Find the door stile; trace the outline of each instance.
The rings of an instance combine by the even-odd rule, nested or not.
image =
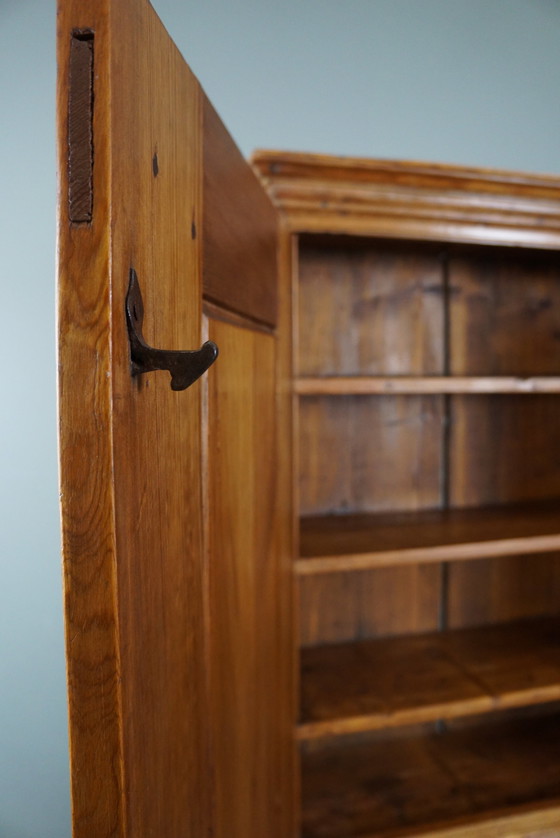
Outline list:
[[[64,0],[59,7],[59,305],[61,494],[69,696],[73,821],[75,838],[160,836],[202,838],[210,833],[210,761],[207,710],[207,628],[202,511],[201,382],[184,392],[171,392],[167,372],[132,379],[124,307],[130,269],[137,270],[145,305],[144,335],[151,345],[179,349],[199,348],[201,335],[201,128],[199,87],[150,5],[142,0],[107,0],[85,10],[79,0]],[[93,48],[92,97],[82,75],[76,98],[79,128],[72,133],[69,117],[70,46],[73,37],[88,39]],[[78,176],[78,191],[91,188],[90,217],[78,199],[76,215],[69,199],[73,160],[85,160],[92,178]],[[72,156],[68,141],[86,144]]]
[[[58,198],[58,342],[59,436],[64,598],[65,604],[72,803],[74,837],[125,836],[120,682],[120,647],[118,622],[112,424],[110,241],[110,164],[109,21],[105,2],[83,10],[78,3],[64,2],[58,8],[58,80],[57,84],[59,193]],[[91,69],[73,65],[71,78],[71,52],[77,40],[90,41],[93,60]],[[86,172],[71,172],[71,144],[94,144],[87,123],[95,140],[95,163],[79,147],[73,149],[74,161],[82,159]],[[85,200],[85,213],[71,194],[86,188],[89,176],[92,200]],[[70,119],[86,123],[86,130],[70,136]],[[89,100],[83,89],[89,73],[92,90]]]

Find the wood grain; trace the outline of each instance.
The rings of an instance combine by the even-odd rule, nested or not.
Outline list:
[[[560,553],[538,555],[534,554],[515,556],[506,559],[485,559],[475,562],[460,562],[450,567],[448,583],[448,626],[453,627],[483,625],[541,615],[560,613]]]
[[[204,196],[202,235],[204,244],[203,285],[205,297],[215,303],[270,326],[276,326],[278,316],[277,253],[277,216],[268,197],[237,148],[208,99],[203,95],[202,104],[203,136]],[[197,229],[196,225],[190,232],[196,234]]]
[[[310,736],[429,719],[554,698],[558,692],[557,650],[535,632],[520,636],[495,622],[558,612],[558,461],[558,258],[560,246],[560,180],[554,178],[425,164],[262,152],[253,161],[297,246],[298,258],[292,272],[294,364],[299,481],[296,491],[303,520],[299,561],[300,632],[303,660],[314,664],[310,681],[303,680]],[[557,761],[549,741],[558,727],[553,717],[526,740],[521,720],[469,729],[456,726],[440,739],[402,729],[362,750],[346,738],[331,749],[305,748],[303,762],[304,836],[445,835],[496,838],[559,826]],[[482,626],[463,633],[418,634],[448,625]]]
[[[557,825],[554,818],[559,810],[560,769],[557,756],[560,745],[560,727],[557,716],[544,715],[540,717],[502,722],[489,718],[478,725],[440,735],[432,733],[411,733],[409,737],[345,740],[304,753],[304,795],[302,835],[306,838],[370,838],[421,835],[484,836],[525,835],[523,831],[516,832],[516,823],[534,830]],[[498,832],[504,822],[513,832]],[[539,806],[543,808],[542,817],[537,810]]]
[[[211,648],[211,705],[214,716],[216,834],[222,836],[287,835],[290,813],[278,783],[285,777],[286,739],[290,732],[284,708],[289,684],[280,683],[287,640],[278,612],[283,603],[278,594],[279,563],[284,561],[275,539],[275,460],[269,453],[276,450],[278,429],[275,417],[275,387],[276,341],[272,336],[210,320],[210,337],[220,345],[222,362],[209,381],[208,407],[209,509],[210,518],[209,549]]]
[[[62,0],[59,7],[59,270],[59,351],[61,484],[74,838],[177,838],[279,836],[293,833],[294,771],[291,596],[288,556],[292,529],[286,474],[276,472],[277,445],[290,454],[285,421],[274,414],[287,395],[277,393],[276,338],[262,330],[249,331],[248,354],[229,335],[240,327],[220,323],[215,332],[233,352],[218,380],[224,418],[238,419],[238,426],[216,423],[210,448],[203,381],[182,392],[171,391],[167,372],[132,378],[123,306],[131,267],[136,268],[145,302],[144,335],[150,344],[168,349],[196,349],[204,338],[202,312],[204,260],[220,265],[216,239],[202,231],[228,229],[223,212],[235,214],[235,183],[224,200],[221,221],[212,221],[208,156],[203,167],[203,93],[146,0],[103,0],[95,5]],[[95,31],[93,212],[90,224],[72,224],[68,214],[68,70],[72,31]],[[270,292],[276,285],[276,219],[270,208],[265,272],[248,239],[237,243],[235,284],[243,274],[244,257]],[[227,581],[232,568],[248,590],[232,585],[229,610],[211,597],[209,558]],[[240,463],[235,445],[251,404],[261,442],[243,437],[251,449],[238,477],[230,471]],[[219,630],[240,643],[232,660],[211,654]],[[239,745],[250,774],[242,779],[217,734]],[[228,715],[210,689],[217,682],[235,698],[231,706],[256,713]],[[211,529],[236,536],[217,556],[208,540]],[[228,770],[231,787],[242,790],[225,821],[224,796],[228,801]],[[252,374],[245,382],[240,369],[247,361]],[[246,682],[226,682],[232,670]],[[245,173],[258,192],[258,183],[246,166]],[[249,310],[250,320],[261,318],[260,309]]]
[[[109,239],[110,195],[105,185],[109,170],[109,144],[110,116],[108,106],[108,6],[104,3],[80,15],[76,4],[60,3],[57,21],[57,49],[59,72],[57,79],[58,157],[59,162],[58,249],[58,370],[60,481],[65,619],[69,708],[69,725],[73,826],[75,838],[91,838],[95,835],[125,837],[125,825],[120,682],[120,644],[118,618],[114,605],[117,588],[114,497],[112,483],[112,447],[110,423],[112,392],[110,374],[110,290],[107,278],[110,262]],[[95,90],[97,102],[93,117],[96,142],[96,164],[93,185],[97,198],[91,225],[71,226],[68,199],[68,97],[71,30],[88,27],[97,30],[96,65],[100,71]]]
[[[210,658],[210,689],[208,713],[213,720],[214,838],[283,838],[296,832],[296,753],[293,734],[295,711],[295,650],[293,633],[292,566],[295,533],[292,501],[291,410],[289,321],[276,331],[268,325],[276,323],[277,267],[280,243],[275,214],[254,175],[248,169],[209,105],[205,103],[205,202],[204,262],[206,279],[221,277],[212,294],[205,280],[205,292],[215,300],[208,311],[208,335],[220,348],[220,358],[207,382],[206,441]],[[281,317],[290,317],[283,307]]]
[[[435,630],[439,624],[441,585],[440,565],[413,565],[404,567],[389,567],[352,573],[329,573],[313,575],[299,574],[298,582],[299,596],[299,619],[300,641],[303,646],[315,646],[327,643],[349,642],[369,638],[390,636],[402,633],[415,633]]]
[[[560,393],[560,378],[555,376],[537,376],[525,377],[503,376],[457,376],[382,376],[341,376],[307,377],[296,379],[294,384],[295,392],[301,396],[324,395],[338,395],[342,396],[361,395],[417,395],[440,394],[471,394],[475,395],[553,393]]]
[[[467,506],[549,499],[560,496],[560,427],[556,421],[560,408],[560,398],[556,395],[535,394],[529,398],[522,395],[482,396],[475,398],[464,396],[451,396],[451,416],[449,446],[450,471],[449,476],[450,505],[455,506]]]
[[[436,396],[389,396],[383,397],[350,397],[346,399],[311,397],[299,405],[299,428],[300,509],[302,515],[361,512],[402,509],[411,510],[438,506],[441,496],[441,438],[443,418],[442,400]]]
[[[556,376],[560,369],[560,263],[557,254],[512,254],[475,252],[467,255],[453,256],[449,259],[450,307],[450,344],[449,367],[452,374],[462,376],[520,376],[528,379],[532,376]]]
[[[123,743],[127,835],[203,835],[212,822],[210,777],[210,728],[204,721],[207,704],[207,633],[205,607],[205,569],[201,501],[201,384],[181,393],[170,391],[167,373],[157,373],[134,381],[128,367],[128,345],[122,308],[130,265],[137,270],[145,305],[144,335],[149,344],[175,350],[201,346],[201,306],[200,243],[183,235],[201,216],[201,162],[200,87],[148,3],[128,1],[111,4],[111,157],[111,252],[113,419],[113,460],[115,493],[119,623],[121,639]]]
[[[393,238],[400,240],[482,244],[559,250],[560,246],[560,181],[556,177],[435,164],[270,151],[254,152],[252,160],[276,206],[293,232],[341,234]]]
[[[303,376],[392,375],[437,374],[443,372],[443,275],[438,252],[398,248],[393,245],[362,240],[348,243],[325,244],[312,238],[302,237],[300,243],[298,297],[299,302],[298,375]]]
[[[556,551],[560,548],[560,506],[558,500],[538,503],[518,504],[460,509],[425,510],[413,513],[406,512],[365,515],[310,516],[301,518],[300,558],[296,563],[297,572],[302,575],[422,562],[452,561]]]
[[[496,626],[325,646],[302,650],[301,714],[298,734],[300,739],[323,738],[361,731],[382,729],[553,701],[560,700],[560,621],[555,618],[520,622]]]
[[[414,834],[419,838],[505,838],[558,838],[559,833],[558,828],[560,821],[560,806],[544,804],[540,806],[530,805],[520,807],[516,807],[513,813],[488,813],[480,817],[472,817],[459,823],[452,824],[448,823],[444,829],[432,828],[417,830]],[[410,836],[410,830],[392,832],[391,838],[401,838],[405,835]]]

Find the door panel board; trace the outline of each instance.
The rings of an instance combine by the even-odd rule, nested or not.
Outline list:
[[[203,92],[146,0],[100,0],[94,4],[60,0],[58,17],[59,207],[59,348],[61,492],[70,721],[74,838],[204,838],[211,835],[232,838],[285,838],[291,831],[293,766],[289,556],[287,493],[278,514],[280,486],[275,468],[281,436],[276,415],[277,337],[273,335],[277,245],[274,211],[236,149],[236,164],[257,190],[250,199],[232,183],[220,217],[235,216],[229,225],[213,219],[209,200],[203,209],[204,175],[219,184],[203,154]],[[130,268],[137,270],[145,307],[144,336],[151,345],[168,349],[198,349],[203,339],[202,301],[206,259],[225,276],[228,260],[219,231],[235,231],[242,216],[245,230],[234,254],[233,283],[247,276],[242,304],[227,307],[267,326],[267,331],[222,324],[211,326],[223,349],[207,379],[182,392],[172,392],[166,371],[131,378],[124,306]],[[71,222],[69,212],[68,129],[68,73],[71,36],[76,30],[93,41],[93,150],[91,220]],[[255,433],[247,438],[242,460],[237,453],[220,460],[246,422],[238,413],[238,430],[227,420],[234,407],[253,407]],[[250,774],[245,778],[222,744],[222,734],[236,741]],[[251,236],[253,220],[262,216],[262,205],[269,207],[264,239]],[[235,148],[218,119],[212,128],[218,148]],[[240,523],[238,482],[254,480]],[[261,277],[269,313],[250,303]],[[216,590],[211,579],[229,581],[233,569],[243,585]],[[215,541],[233,533],[233,546],[227,556]],[[239,596],[240,613],[228,611],[228,596]],[[225,641],[238,643],[230,656],[221,657]],[[227,812],[231,788],[241,792]],[[235,690],[228,687],[230,673],[236,673]]]

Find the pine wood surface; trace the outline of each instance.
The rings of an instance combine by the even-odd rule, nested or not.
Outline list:
[[[505,618],[532,617],[558,611],[558,533],[554,498],[559,498],[556,427],[558,379],[557,275],[555,250],[560,247],[560,182],[553,178],[425,164],[265,152],[252,160],[288,228],[297,234],[298,260],[293,272],[296,426],[299,442],[301,549],[297,565],[300,606],[299,626],[304,655],[318,661],[312,705],[325,711],[325,718],[309,722],[324,734],[397,721],[433,719],[432,713],[486,712],[496,700],[506,705],[557,698],[557,666],[554,649],[546,661],[533,654],[541,641],[529,632],[525,658],[520,642],[490,643],[485,658],[477,643],[451,657],[438,646],[399,665],[399,644],[427,642],[419,633],[447,626],[486,626],[466,636],[496,638],[503,629],[492,624]],[[378,742],[373,770],[342,758],[333,783],[303,810],[321,827],[308,835],[450,835],[489,838],[528,834],[559,825],[558,776],[553,791],[527,791],[536,773],[556,763],[547,742],[541,767],[538,747],[524,749],[522,723],[511,723],[509,753],[494,778],[483,726],[471,773],[453,766],[452,751],[472,748],[459,727],[449,732],[450,758],[439,752],[431,770],[419,757],[418,772],[410,755],[403,728],[394,742]],[[419,525],[432,507],[442,523],[447,509],[473,516],[455,541],[444,527]],[[315,780],[317,739],[307,744],[303,764],[304,801]],[[371,523],[395,514],[393,534],[377,553]],[[364,669],[365,649],[387,649],[387,667]],[[441,805],[440,810],[398,826],[417,803]],[[382,817],[366,815],[375,805],[392,807],[393,822],[384,827]],[[340,655],[320,644],[387,637],[370,643],[349,643]],[[305,528],[315,518],[318,544],[307,553]],[[375,700],[381,695],[395,698],[399,709]],[[331,753],[353,750],[342,738]],[[357,533],[354,521],[367,521]],[[497,793],[483,801],[487,788]]]
[[[252,162],[277,206],[294,232],[364,235],[401,239],[441,241],[560,249],[560,181],[555,177],[434,164],[269,151],[258,151],[253,154]]]
[[[342,643],[368,638],[383,637],[403,633],[429,632],[438,628],[440,618],[441,574],[440,564],[415,564],[407,566],[394,566],[352,573],[330,573],[298,576],[299,603],[299,635],[302,646],[313,646],[329,643]]]
[[[284,381],[282,396],[275,393],[279,363],[270,346],[276,264],[276,220],[266,196],[254,208],[266,230],[266,254],[251,249],[251,196],[243,191],[235,208],[240,157],[217,120],[202,122],[205,96],[146,0],[103,0],[95,4],[61,0],[58,13],[59,211],[59,350],[61,486],[74,836],[78,838],[175,838],[279,836],[293,833],[294,765],[290,579],[287,574],[292,531],[286,477],[276,471],[277,445],[288,451]],[[197,349],[206,336],[202,326],[203,278],[218,277],[217,300],[259,325],[244,342],[229,337],[239,326],[212,326],[236,358],[227,358],[217,381],[197,382],[185,392],[173,392],[163,371],[132,379],[124,307],[130,267],[138,272],[145,308],[144,336],[150,345],[171,349]],[[93,197],[91,222],[71,223],[68,214],[68,53],[73,29],[93,31]],[[234,230],[242,233],[228,281],[265,289],[266,306],[249,307],[250,294],[227,296],[224,263],[211,251]],[[223,683],[229,673],[236,678],[231,705],[249,712],[234,716],[211,698],[211,683]],[[261,441],[242,435],[248,420],[240,415],[241,401],[252,407]],[[219,392],[223,412],[209,430],[206,393]],[[231,586],[228,593],[210,587],[209,561]],[[211,219],[215,190],[222,185],[226,185],[219,223]],[[234,766],[218,740],[218,732],[241,756]],[[213,529],[233,535],[226,547],[209,541]],[[235,447],[240,436],[251,449],[244,465]],[[229,637],[239,640],[236,657],[222,656]],[[211,172],[217,146],[224,171]],[[240,382],[239,365],[246,363],[252,374]],[[204,159],[203,139],[216,143]],[[245,175],[258,192],[254,176],[246,167]],[[231,550],[244,548],[243,564]],[[229,469],[241,468],[238,482]]]
[[[277,248],[277,215],[268,197],[234,143],[207,97],[203,93],[202,100],[204,191],[202,236],[204,241],[203,287],[205,297],[215,303],[270,326],[276,326],[278,313]]]
[[[351,375],[436,375],[444,372],[444,348],[442,338],[444,325],[443,276],[440,254],[424,248],[404,249],[388,243],[326,243],[301,237],[298,275],[298,358],[296,372],[298,376]]]
[[[332,736],[360,731],[381,729],[552,701],[560,699],[560,620],[551,618],[485,627],[301,649],[301,705],[298,735],[302,740]]]
[[[448,264],[449,300],[449,371],[454,376],[490,376],[497,377],[514,375],[526,379],[537,376],[540,383],[545,376],[557,376],[560,369],[560,266],[557,254],[493,252],[488,253],[477,251],[466,254],[451,254]]]
[[[411,731],[410,736],[398,736],[392,740],[363,737],[312,748],[303,754],[303,838],[391,838],[420,835],[479,836],[529,835],[525,828],[534,830],[558,825],[560,774],[558,751],[560,744],[560,726],[556,715],[513,720],[486,719],[478,724],[440,734]],[[499,832],[505,823],[508,831]]]
[[[560,613],[560,553],[534,555],[512,556],[505,561],[501,558],[453,563],[448,569],[447,606],[447,626],[458,628]]]
[[[301,396],[326,395],[389,395],[393,394],[408,395],[444,394],[513,394],[560,393],[560,376],[533,376],[529,377],[497,376],[475,377],[469,376],[326,376],[324,377],[305,377],[297,379],[294,384],[295,392]]]
[[[416,838],[560,838],[560,806],[546,804],[536,807],[530,804],[527,806],[515,807],[514,813],[505,814],[501,813],[486,814],[481,817],[472,818],[465,822],[453,825],[448,824],[443,830],[437,828],[433,829],[415,831]],[[404,831],[392,832],[391,838],[402,838],[406,835],[411,838],[411,834],[409,830]]]
[[[545,500],[560,496],[560,428],[556,420],[560,406],[560,398],[556,395],[535,394],[530,398],[521,395],[481,396],[475,399],[467,396],[454,396],[450,400],[449,451],[449,501],[452,506],[471,506]]]
[[[89,822],[100,835],[124,836],[122,797],[119,648],[118,619],[113,604],[117,583],[114,562],[114,506],[111,480],[112,456],[109,422],[112,396],[108,371],[110,362],[110,326],[109,289],[106,279],[110,257],[106,227],[109,216],[110,196],[102,183],[109,170],[108,140],[109,115],[105,100],[108,71],[99,72],[110,61],[107,38],[108,12],[106,4],[97,4],[95,15],[76,16],[77,10],[66,3],[59,8],[57,28],[57,53],[60,70],[57,79],[57,153],[59,164],[58,315],[59,321],[58,344],[59,431],[61,510],[65,622],[69,700],[69,732],[73,826],[76,838],[92,838]],[[95,59],[100,81],[95,88],[98,102],[93,116],[97,147],[92,187],[96,194],[95,214],[92,225],[70,225],[72,195],[68,167],[69,54],[72,28],[87,28],[96,30]],[[86,479],[83,452],[87,452],[87,474],[94,463],[93,480]],[[99,695],[107,696],[103,705],[99,700]],[[80,381],[79,391],[71,382]],[[83,392],[90,394],[84,403]]]
[[[303,516],[336,513],[378,512],[401,509],[410,510],[437,507],[441,501],[442,447],[442,426],[444,419],[444,405],[440,396],[423,396],[350,397],[346,399],[323,397],[310,397],[299,404],[299,433],[300,511]]]
[[[554,551],[560,549],[560,507],[557,501],[537,503],[504,505],[489,507],[458,509],[431,509],[412,513],[408,512],[367,515],[339,515],[303,517],[301,521],[300,549],[301,557],[296,563],[297,572],[301,575],[388,566],[394,564],[443,561]]]
[[[200,452],[200,388],[174,394],[164,373],[139,381],[131,378],[123,307],[131,265],[140,278],[146,312],[145,337],[152,345],[173,348],[199,347],[201,291],[198,242],[175,235],[199,221],[200,180],[199,89],[148,3],[125,0],[87,4],[65,0],[59,4],[59,248],[60,454],[70,725],[73,829],[75,837],[204,835],[210,824],[208,727],[200,723],[206,710],[205,639]],[[70,224],[67,216],[66,75],[71,30],[94,31],[93,194],[91,223]],[[159,174],[155,174],[154,157],[157,151]]]
[[[279,596],[279,578],[286,580],[288,555],[284,544],[278,545],[276,466],[269,452],[277,450],[280,429],[276,417],[275,373],[277,342],[274,336],[211,319],[208,334],[220,347],[222,362],[208,381],[209,566],[210,590],[210,706],[214,719],[213,748],[216,822],[214,827],[216,836],[287,836],[292,828],[290,803],[294,788],[285,785],[291,781],[291,749],[286,747],[292,726],[285,707],[292,709],[289,647],[291,611],[286,609],[285,596]]]

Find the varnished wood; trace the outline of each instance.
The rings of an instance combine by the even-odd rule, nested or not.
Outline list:
[[[205,298],[235,312],[271,326],[276,326],[278,313],[277,218],[269,199],[234,143],[208,99],[202,95],[204,188],[203,224],[201,234],[195,224],[190,235],[202,235],[204,243],[203,287]]]
[[[286,471],[276,470],[280,450],[290,454],[285,370],[282,394],[273,301],[276,291],[276,217],[267,199],[217,119],[212,122],[203,92],[146,0],[102,0],[94,5],[62,0],[59,5],[59,350],[61,486],[74,836],[78,838],[207,838],[257,838],[293,834],[294,789],[293,696],[291,587],[292,518]],[[198,348],[209,332],[202,316],[203,278],[216,279],[215,300],[227,304],[226,321],[210,326],[228,351],[220,372],[182,392],[172,392],[166,372],[132,378],[123,305],[131,266],[139,273],[145,308],[144,333],[150,345],[173,349]],[[91,222],[72,223],[68,213],[68,69],[72,31],[94,31],[93,198]],[[253,209],[266,231],[265,241],[251,238],[253,198],[228,176],[249,180],[258,196]],[[229,254],[215,248],[231,244],[241,219],[244,235]],[[248,278],[242,294],[226,295],[225,287]],[[214,187],[226,186],[217,219]],[[211,534],[230,534],[232,539],[216,546]],[[223,654],[229,638],[238,644],[232,657]],[[234,763],[223,743],[238,743]],[[231,584],[229,590],[215,589],[216,580]],[[239,438],[245,440],[244,458],[236,447]],[[230,338],[246,330],[248,341]],[[224,708],[224,698],[231,693],[231,708]],[[204,140],[213,144],[205,157]]]
[[[496,710],[560,700],[560,622],[555,618],[495,626],[343,644],[302,650],[301,713],[298,734],[300,739],[323,738],[361,731],[381,729],[488,712]]]
[[[333,717],[309,722],[315,733],[332,725],[338,734],[362,726],[428,719],[463,712],[485,712],[495,705],[547,701],[557,695],[557,676],[538,665],[538,639],[524,664],[520,638],[497,654],[493,624],[500,620],[558,613],[557,579],[559,536],[555,499],[560,496],[558,452],[558,250],[560,246],[560,180],[554,178],[425,164],[263,152],[253,162],[289,230],[294,231],[298,258],[292,272],[295,414],[298,448],[300,514],[304,515],[299,559],[300,635],[304,659],[317,661],[313,706],[325,708],[342,701]],[[528,758],[519,727],[520,750],[513,745],[496,778],[491,770],[478,786],[481,764],[462,775],[463,744],[453,731],[447,754],[436,757],[436,787],[409,758],[402,758],[402,771],[412,775],[409,787],[400,787],[397,746],[385,739],[374,753],[373,772],[349,758],[317,806],[318,835],[398,835],[517,836],[558,824],[558,809],[535,788],[523,788],[523,768],[509,781],[523,760],[539,772],[538,746]],[[447,626],[475,626],[476,645],[461,652],[473,665],[468,675],[455,657],[457,678],[446,681],[442,645],[453,633],[438,636],[431,665],[412,658],[396,675],[399,644],[422,643],[422,638],[398,636]],[[353,826],[376,798],[381,810],[392,800],[394,812],[408,813],[416,801],[445,801],[446,789],[459,800],[501,785],[497,800],[443,811],[409,827]],[[383,713],[384,678],[406,685],[415,677],[457,694],[430,699],[419,685],[410,688],[410,705]],[[348,643],[373,636],[371,649],[394,649],[365,676],[356,660],[370,643]],[[304,797],[313,781],[313,752],[303,762]],[[341,787],[348,790],[348,818],[339,823]],[[356,696],[376,707],[364,716],[351,705]],[[339,657],[320,644],[345,641]],[[406,704],[405,691],[395,688],[391,697]],[[519,502],[543,501],[544,506],[520,508]],[[501,510],[461,509],[504,504]],[[535,693],[522,676],[535,675]],[[514,796],[527,791],[527,807]],[[490,724],[485,738],[498,735]]]
[[[560,396],[553,394],[535,394],[530,398],[519,394],[513,395],[471,397],[459,395],[452,398],[449,440],[449,492],[451,506],[467,506],[549,499],[560,496],[560,427],[556,421],[560,407]]]
[[[441,432],[443,420],[443,404],[440,396],[347,397],[312,397],[299,402],[299,433],[300,507],[302,515],[383,511],[393,509],[413,510],[438,506],[441,499]]]
[[[447,610],[447,622],[450,627],[460,627],[490,624],[501,621],[514,620],[541,615],[560,613],[560,554],[556,552],[551,554],[528,554],[506,558],[484,559],[474,562],[458,562],[449,567]]]
[[[417,633],[435,630],[439,624],[441,585],[440,565],[413,564],[408,566],[394,566],[362,571],[358,573],[298,574],[300,639],[302,646],[315,646],[327,643],[343,643],[370,638],[390,636],[402,633]]]
[[[456,394],[513,394],[560,393],[560,377],[552,376],[532,376],[527,378],[506,376],[428,376],[424,377],[416,376],[328,376],[324,377],[303,377],[295,380],[295,392],[301,396],[326,395],[391,395]]]
[[[449,561],[556,551],[560,550],[560,504],[554,501],[549,502],[462,509],[428,510],[412,513],[391,513],[371,515],[346,515],[303,517],[301,523],[301,557],[296,563],[297,572],[302,575],[339,571],[347,571],[407,563]]]
[[[208,446],[209,500],[210,656],[210,707],[214,717],[215,835],[220,836],[288,836],[293,831],[293,796],[292,751],[289,745],[292,710],[291,607],[278,581],[289,585],[289,554],[282,534],[289,509],[278,505],[277,474],[273,453],[284,433],[276,417],[276,389],[277,339],[258,331],[211,319],[208,334],[221,348],[221,362],[208,382]]]
[[[450,291],[449,300],[450,335],[449,366],[452,376],[518,376],[529,382],[534,375],[546,386],[545,376],[556,377],[560,369],[560,261],[556,253],[537,254],[492,252],[488,253],[478,251],[470,254],[452,255],[448,265]]]
[[[370,838],[425,835],[478,836],[526,835],[524,828],[535,830],[557,825],[554,819],[560,809],[559,796],[560,768],[557,756],[560,745],[560,726],[556,715],[505,721],[491,719],[448,733],[411,733],[409,737],[350,739],[311,749],[304,756],[304,796],[302,836],[306,838]],[[511,832],[498,831],[505,823]]]
[[[444,311],[443,282],[440,255],[432,249],[420,248],[400,249],[389,243],[373,243],[367,240],[347,244],[336,239],[334,243],[301,236],[299,252],[298,285],[298,352],[297,371],[299,376],[388,375],[441,374],[444,370],[443,319]]]
[[[198,85],[148,3],[125,0],[88,7],[66,0],[59,8],[59,86],[61,195],[65,190],[65,70],[70,32],[75,28],[95,30],[93,139],[95,151],[92,224],[73,227],[61,203],[59,224],[60,306],[61,473],[74,834],[76,838],[103,838],[107,836],[201,836],[211,826],[210,729],[203,721],[207,705],[204,595],[204,553],[201,513],[200,387],[174,394],[164,373],[136,380],[131,377],[123,306],[131,265],[141,278],[146,311],[145,334],[156,347],[187,348],[200,345],[200,243],[176,235],[200,217],[201,157]],[[155,176],[153,158],[157,152],[160,173]]]
[[[473,818],[454,825],[449,824],[442,829],[432,828],[419,830],[414,833],[417,838],[505,838],[558,838],[558,826],[560,822],[560,806],[544,804],[540,809],[530,804],[523,807],[516,807],[514,813],[505,814],[501,812]],[[392,832],[392,838],[402,838],[406,835],[410,838],[410,830]]]
[[[560,246],[560,181],[553,177],[433,164],[268,151],[254,153],[252,161],[274,201],[293,231],[374,236],[388,238],[518,246],[558,250]]]
[[[109,22],[107,5],[98,4],[94,13],[78,16],[76,9],[66,4],[59,9],[57,29],[59,73],[57,83],[59,185],[58,298],[58,347],[60,362],[58,371],[61,510],[67,664],[69,696],[69,727],[73,829],[76,838],[93,838],[94,831],[103,836],[125,836],[123,803],[122,728],[120,687],[120,645],[118,617],[113,605],[118,585],[115,563],[115,514],[112,484],[112,449],[109,420],[111,408],[109,287],[106,280],[110,262],[108,235],[110,199],[104,181],[109,171],[109,112],[101,103],[107,94],[107,67],[110,57],[107,35]],[[72,28],[90,26],[98,33],[95,56],[100,77],[95,90],[99,100],[93,116],[97,148],[93,184],[96,200],[93,225],[72,227],[69,214],[68,119],[69,54]]]

